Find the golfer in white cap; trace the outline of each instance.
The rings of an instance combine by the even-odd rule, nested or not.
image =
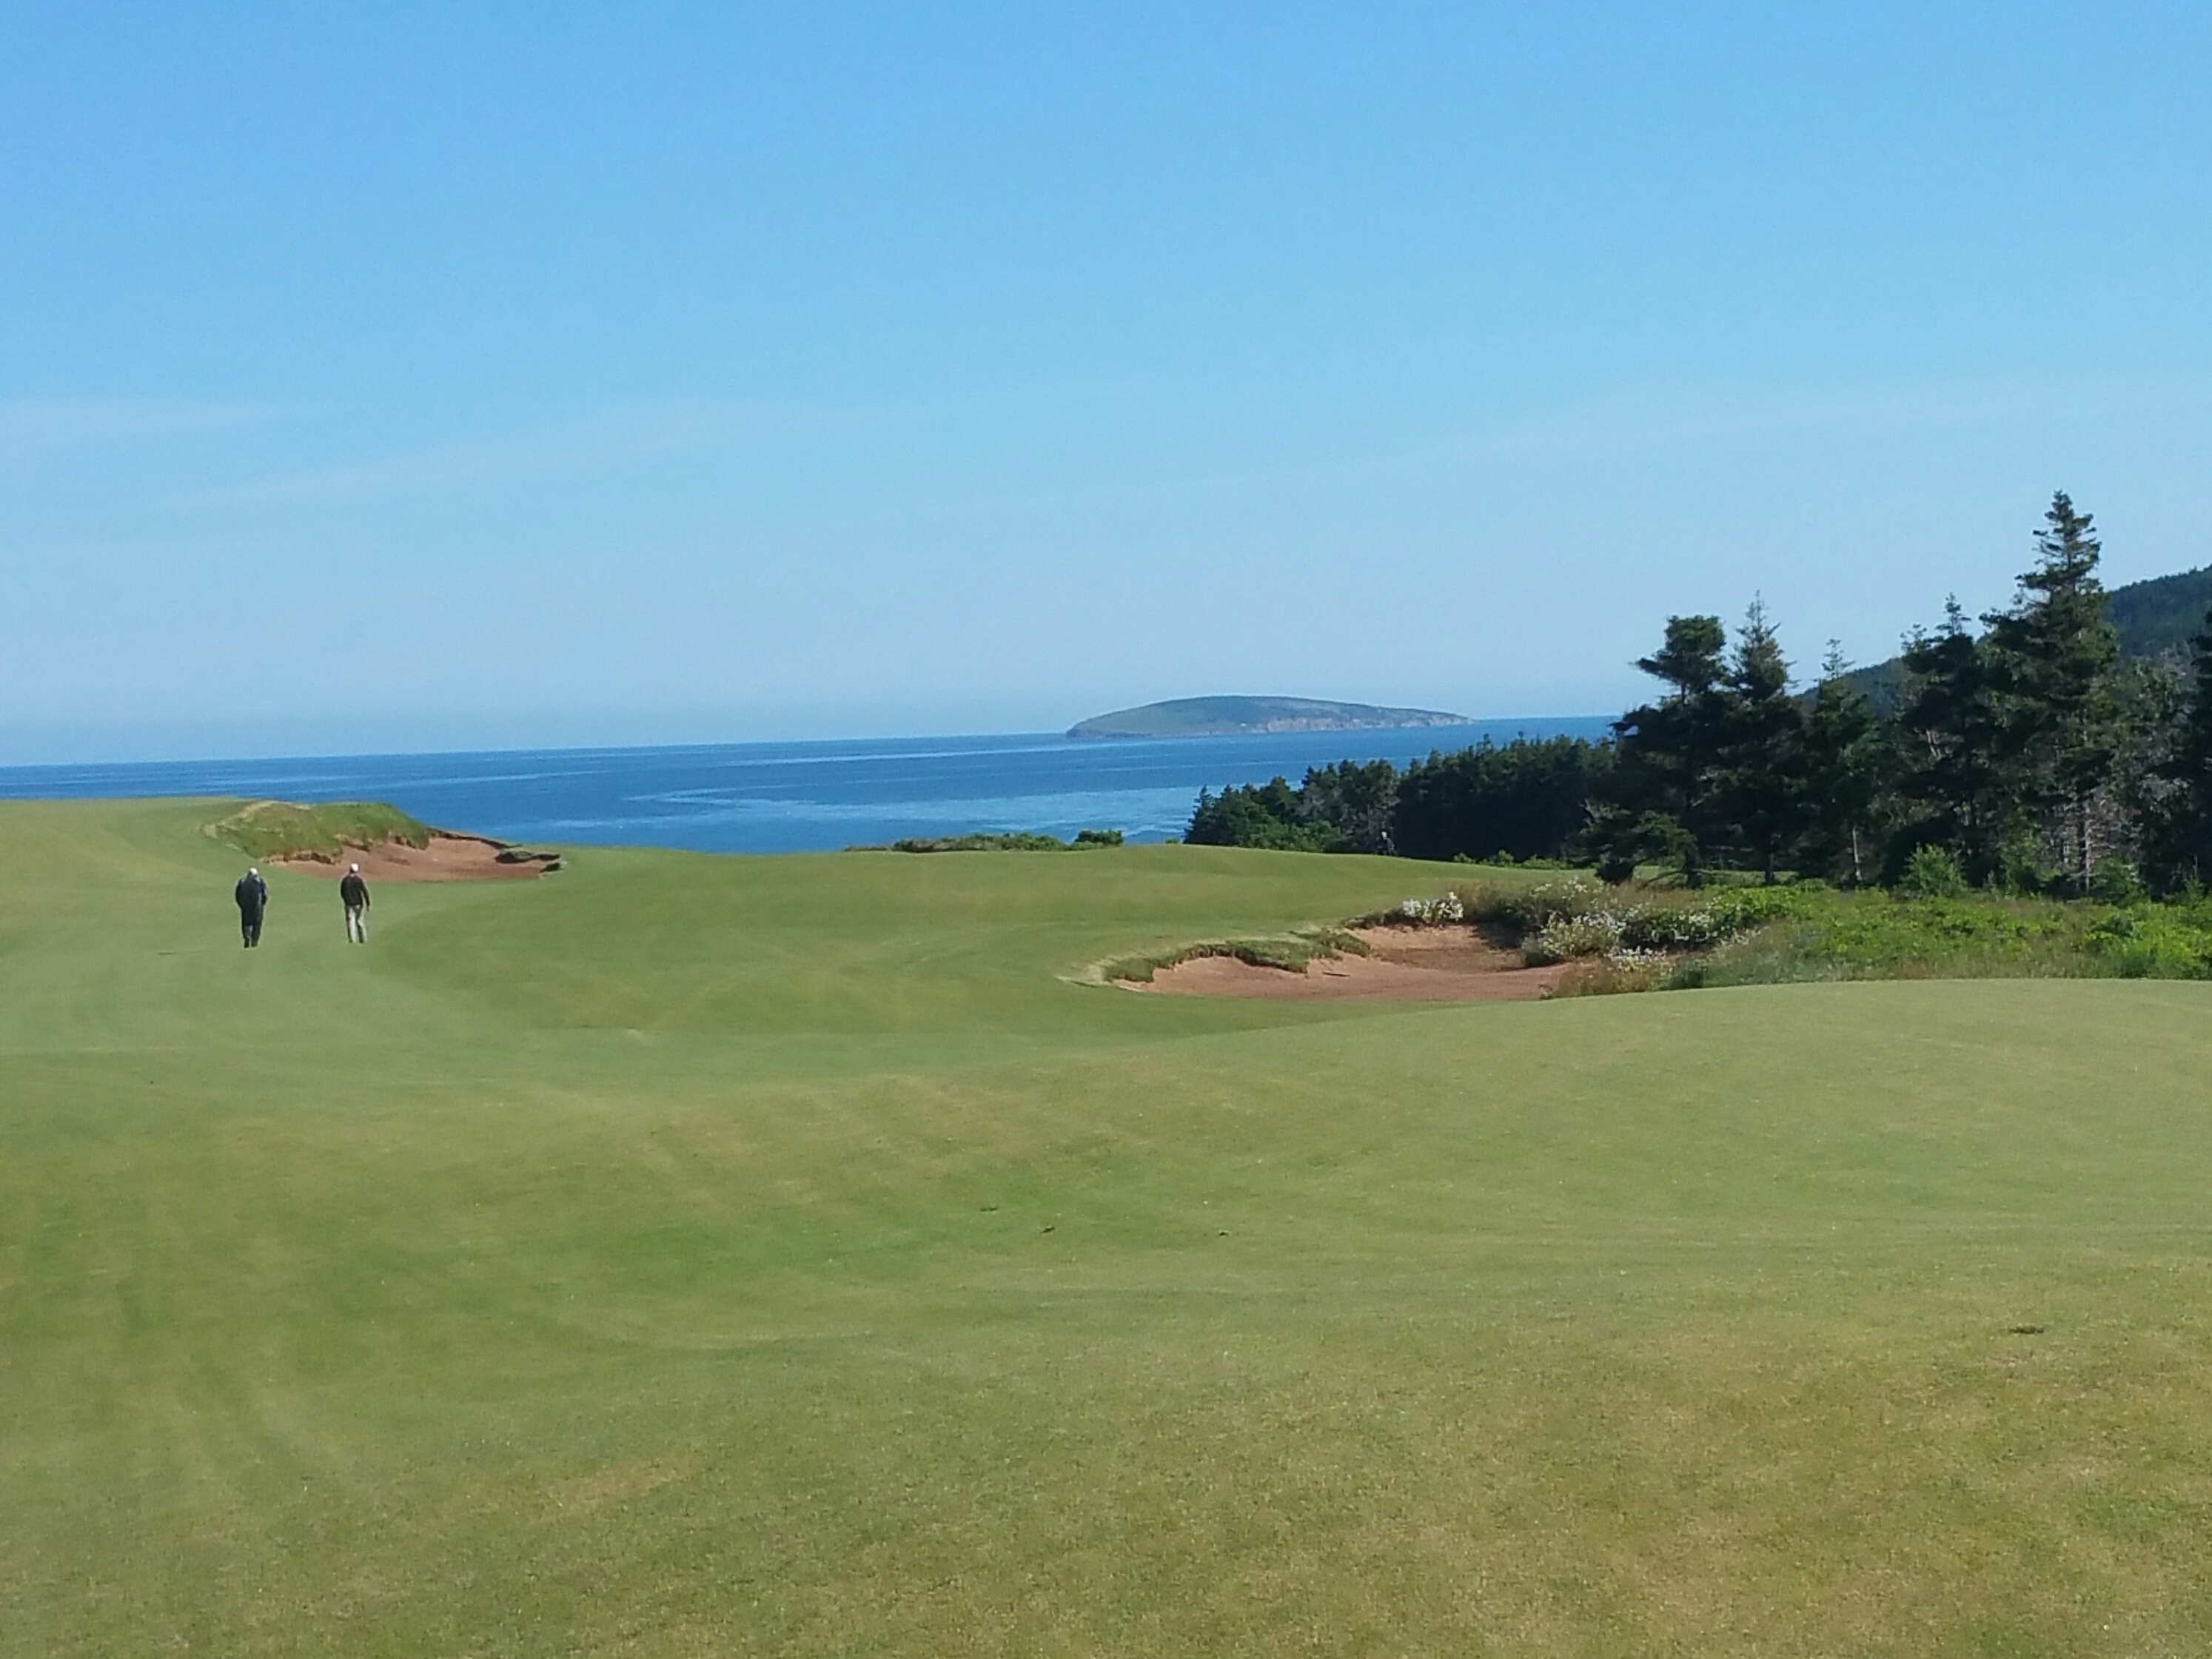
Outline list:
[[[343,907],[348,939],[354,944],[365,945],[367,941],[365,913],[370,903],[368,886],[361,873],[358,863],[352,863],[340,884],[340,895]]]

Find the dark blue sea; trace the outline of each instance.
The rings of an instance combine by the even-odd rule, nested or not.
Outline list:
[[[654,845],[738,853],[815,850],[975,831],[1041,831],[1067,837],[1081,828],[1120,829],[1134,842],[1179,836],[1200,790],[1286,776],[1295,784],[1308,767],[1347,758],[1407,760],[1491,738],[1602,734],[1604,717],[1489,720],[1453,727],[1152,740],[1074,741],[1057,735],[999,736],[0,768],[0,797],[98,797],[209,794],[313,801],[355,799],[384,799],[431,823],[518,842]]]

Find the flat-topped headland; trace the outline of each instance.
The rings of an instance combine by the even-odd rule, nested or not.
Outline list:
[[[1469,717],[1450,712],[1282,696],[1221,696],[1168,700],[1111,712],[1083,720],[1068,729],[1067,736],[1079,740],[1191,737],[1463,726]]]

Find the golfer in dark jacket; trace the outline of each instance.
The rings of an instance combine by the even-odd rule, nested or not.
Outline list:
[[[247,948],[257,947],[259,941],[268,896],[266,885],[255,867],[250,867],[234,887],[234,897],[240,911],[243,944]]]
[[[367,942],[365,913],[370,903],[368,884],[360,872],[359,864],[350,864],[348,873],[340,880],[339,890],[344,912],[347,933],[349,942],[364,945]]]

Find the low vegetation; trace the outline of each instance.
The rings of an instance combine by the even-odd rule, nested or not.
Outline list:
[[[428,846],[433,830],[399,809],[380,802],[349,801],[306,805],[265,800],[250,803],[209,826],[209,834],[257,860],[301,857],[329,860],[337,859],[345,847],[363,848],[392,842],[418,848]]]
[[[1912,882],[1892,890],[1844,891],[1816,881],[1685,889],[1675,876],[1611,885],[1583,872],[1516,888],[1464,884],[1440,900],[1407,901],[1407,917],[1432,922],[1468,919],[1537,964],[1574,963],[1561,994],[1838,980],[1990,977],[2212,978],[2212,900],[2189,896],[2160,902],[2139,894],[2114,902],[2009,896],[1965,889],[1936,861],[1923,860]]]
[[[910,854],[955,852],[1039,852],[1077,850],[1122,846],[1125,838],[1121,830],[1082,829],[1068,842],[1048,834],[1031,832],[980,832],[951,836],[902,838],[884,847],[856,847],[847,850],[859,852],[886,850]]]
[[[1149,983],[1158,972],[1186,962],[1208,957],[1229,957],[1253,966],[1303,974],[1314,960],[1370,954],[1369,945],[1353,933],[1338,927],[1312,927],[1267,937],[1201,941],[1157,952],[1117,958],[1101,965],[1098,976],[1109,981]]]

